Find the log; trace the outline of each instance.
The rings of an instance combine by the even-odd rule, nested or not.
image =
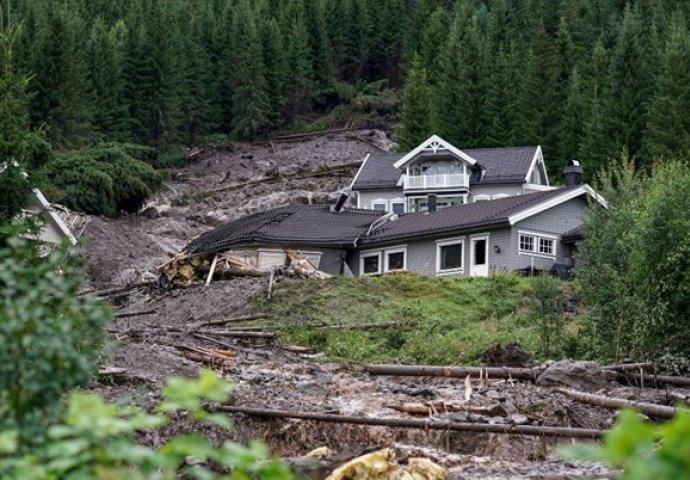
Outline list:
[[[86,291],[77,293],[77,296],[92,295],[104,297],[111,296],[116,294],[121,293],[134,289],[146,286],[154,285],[150,282],[146,281],[147,282],[137,282],[118,287],[107,289],[91,291]]]
[[[667,406],[644,402],[640,402],[600,395],[586,393],[575,390],[564,388],[558,388],[557,391],[576,401],[588,404],[611,409],[618,409],[629,408],[634,409],[651,417],[670,419],[676,414],[676,408]]]
[[[201,322],[190,325],[190,329],[195,329],[203,327],[212,326],[220,326],[224,325],[228,323],[232,323],[248,321],[269,318],[271,315],[267,313],[258,313],[254,314],[227,318],[220,320]]]
[[[637,382],[649,387],[658,387],[670,385],[682,387],[690,387],[690,377],[678,377],[674,376],[634,373],[626,373],[624,376],[634,378]]]
[[[209,269],[208,275],[205,281],[205,286],[209,285],[213,277],[215,270],[218,258],[218,257],[217,253],[213,258],[212,262]]]
[[[228,413],[239,413],[251,416],[266,418],[283,418],[308,420],[332,423],[339,423],[372,426],[379,426],[428,430],[433,430],[525,435],[549,437],[600,439],[605,431],[591,429],[498,424],[459,423],[444,420],[430,419],[425,420],[390,418],[351,416],[320,413],[265,409],[236,406],[220,406],[215,409]]]
[[[463,378],[469,375],[479,377],[482,373],[490,378],[494,378],[524,380],[535,380],[538,375],[543,370],[540,368],[525,368],[491,367],[486,368],[476,367],[457,367],[435,366],[415,366],[405,365],[384,364],[380,365],[366,365],[365,370],[372,375],[415,376]]]
[[[501,407],[490,407],[454,404],[438,401],[424,403],[406,402],[399,405],[385,405],[385,407],[402,413],[406,413],[416,415],[429,415],[434,413],[457,412],[465,412],[489,416],[505,416],[505,410]]]
[[[130,317],[147,315],[156,313],[156,309],[149,309],[147,310],[124,312],[118,313],[114,316],[119,319],[122,318],[126,318]]]
[[[602,366],[602,369],[622,371],[636,371],[641,369],[646,370],[652,369],[656,366],[653,362],[642,362],[638,363],[631,363],[615,364]]]
[[[203,330],[196,332],[198,333],[208,335],[213,335],[234,338],[254,338],[275,339],[277,334],[273,333],[265,332],[241,331],[204,331]]]

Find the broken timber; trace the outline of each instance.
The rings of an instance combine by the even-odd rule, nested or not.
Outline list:
[[[666,385],[670,385],[684,387],[690,387],[690,377],[678,377],[672,376],[637,373],[627,373],[626,371],[625,376],[633,378],[641,384],[648,386]]]
[[[424,420],[351,416],[304,412],[265,409],[234,406],[221,406],[216,409],[228,413],[239,413],[256,417],[273,418],[285,418],[349,424],[430,430],[457,431],[467,432],[527,435],[546,437],[577,438],[600,439],[605,431],[590,429],[497,424],[459,423],[450,421],[431,419]]]
[[[475,376],[486,375],[490,378],[498,379],[533,380],[544,370],[541,368],[520,368],[498,367],[456,367],[434,366],[417,366],[401,365],[383,364],[381,365],[369,365],[364,368],[367,372],[373,375],[410,376],[447,377],[460,378],[464,378],[468,376]]]
[[[616,409],[631,408],[652,417],[668,419],[672,418],[676,412],[676,408],[667,406],[644,402],[640,402],[605,396],[586,393],[575,390],[563,388],[559,388],[555,390],[562,393],[570,398],[579,402],[602,407],[612,409]]]
[[[77,293],[77,296],[91,295],[105,297],[110,296],[128,291],[134,289],[147,286],[151,286],[153,284],[147,281],[145,282],[140,282],[132,283],[122,286],[114,288],[92,291],[86,291]]]
[[[205,331],[201,330],[196,333],[207,335],[212,335],[225,337],[238,338],[255,338],[274,339],[276,338],[276,334],[268,332],[244,331]]]
[[[156,309],[149,309],[147,310],[135,311],[125,312],[121,312],[116,314],[115,317],[119,319],[122,318],[126,318],[130,317],[148,315],[156,313]]]

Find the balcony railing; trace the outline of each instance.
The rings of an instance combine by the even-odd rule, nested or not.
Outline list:
[[[407,176],[405,182],[405,189],[432,189],[458,187],[469,187],[469,176],[462,173],[456,174],[445,174],[431,175]]]

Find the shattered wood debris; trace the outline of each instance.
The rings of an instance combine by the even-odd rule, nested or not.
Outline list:
[[[159,266],[160,280],[161,285],[181,285],[188,284],[196,279],[203,280],[206,286],[214,279],[242,276],[264,277],[270,275],[272,279],[279,276],[303,278],[328,278],[332,276],[317,269],[308,257],[298,250],[285,249],[285,264],[272,266],[268,269],[260,266],[259,251],[239,251],[215,252],[191,257],[184,251],[174,256]]]
[[[396,460],[394,451],[388,447],[353,459],[334,470],[325,480],[333,480],[369,479],[382,480],[447,480],[448,476],[444,468],[425,458],[409,458],[407,470],[400,466]]]

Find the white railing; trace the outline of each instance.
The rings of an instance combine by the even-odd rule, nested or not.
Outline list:
[[[469,187],[469,175],[461,174],[445,174],[431,175],[407,176],[405,182],[405,189],[429,189],[455,187]]]

